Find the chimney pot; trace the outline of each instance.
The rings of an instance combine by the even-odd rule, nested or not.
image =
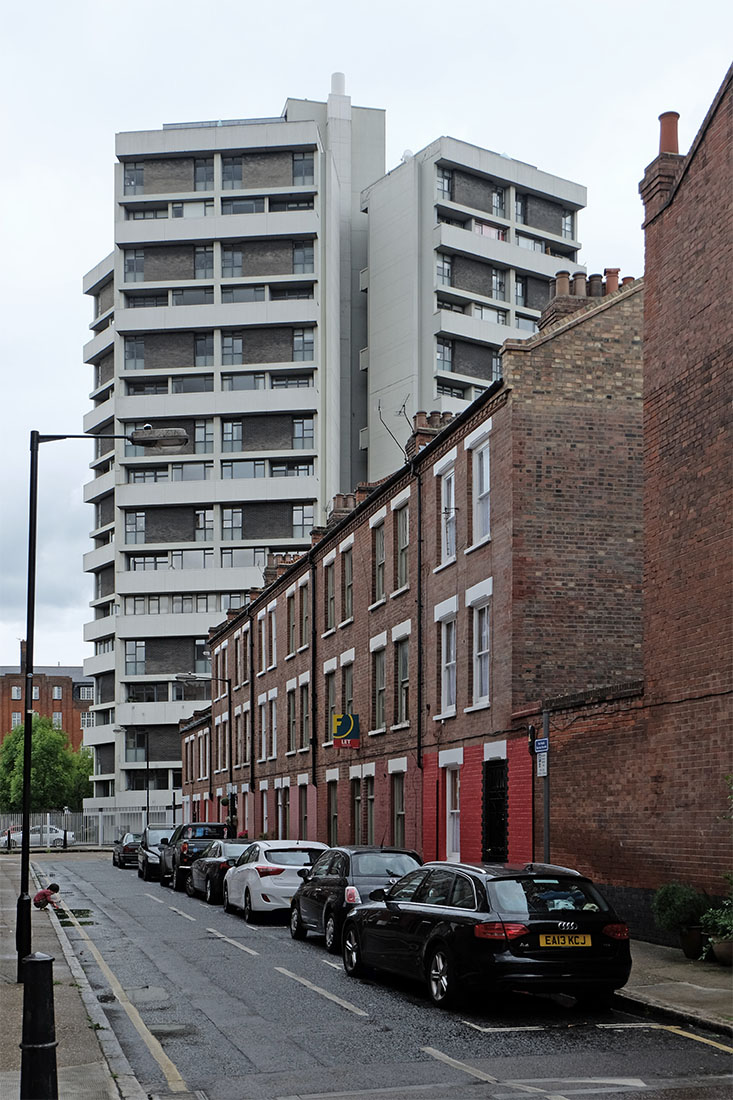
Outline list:
[[[573,286],[572,291],[574,296],[579,297],[586,297],[587,292],[586,277],[584,273],[578,272],[573,275]]]
[[[570,293],[570,273],[567,271],[558,271],[556,274],[556,296],[568,296]]]
[[[660,127],[660,143],[659,150],[660,154],[665,153],[678,154],[679,150],[678,145],[678,127],[679,113],[672,111],[662,113],[659,117]]]
[[[622,287],[626,287],[635,281],[634,276],[627,276],[622,279],[621,284]]]
[[[619,286],[619,278],[620,268],[607,268],[603,270],[606,280],[606,295],[611,294],[617,291]]]
[[[589,297],[603,297],[603,276],[600,274],[591,274],[588,278]]]

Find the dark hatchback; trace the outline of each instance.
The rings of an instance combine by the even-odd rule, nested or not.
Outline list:
[[[170,880],[175,891],[183,890],[192,864],[202,853],[214,839],[226,839],[227,824],[217,822],[187,822],[177,826],[167,842],[162,838],[160,845],[160,882],[164,887]]]
[[[443,1007],[470,990],[490,995],[507,989],[539,993],[569,993],[584,1002],[602,1004],[627,981],[631,967],[628,928],[589,880],[571,869],[539,864],[520,866],[431,862],[404,877],[387,891],[375,890],[369,903],[357,907],[347,916],[343,931],[343,957],[346,974],[357,977],[366,965],[426,981],[433,1002]]]
[[[219,840],[214,840],[191,865],[191,872],[186,882],[185,888],[189,896],[193,897],[202,893],[209,904],[221,904],[223,896],[223,881],[227,870],[234,865],[239,857],[249,846],[249,840],[242,843]]]
[[[140,833],[127,832],[120,837],[115,843],[113,847],[112,861],[113,865],[119,868],[137,866],[138,860],[138,852],[140,845],[141,837]]]
[[[311,868],[302,868],[297,873],[305,880],[291,899],[290,928],[293,939],[303,939],[309,931],[324,935],[326,948],[331,953],[339,953],[341,949],[341,932],[346,913],[355,905],[367,900],[374,889],[389,886],[422,863],[417,853],[406,849],[365,846],[343,847],[339,846],[325,851]]]

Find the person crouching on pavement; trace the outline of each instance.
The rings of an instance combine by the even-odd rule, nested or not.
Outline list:
[[[34,907],[40,910],[45,909],[49,904],[57,911],[62,908],[57,903],[54,896],[59,893],[60,888],[57,883],[50,883],[46,889],[42,889],[34,896],[33,901]]]

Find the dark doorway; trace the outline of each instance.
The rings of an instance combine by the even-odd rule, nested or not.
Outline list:
[[[483,784],[482,851],[482,860],[486,862],[506,862],[508,857],[507,822],[507,761],[500,759],[484,761]]]

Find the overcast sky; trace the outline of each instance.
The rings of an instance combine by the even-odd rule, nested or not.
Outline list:
[[[114,134],[119,131],[160,128],[164,122],[279,115],[287,97],[325,100],[333,71],[343,71],[353,104],[387,109],[387,169],[395,166],[406,148],[416,152],[443,134],[503,153],[588,186],[588,209],[579,217],[580,259],[592,273],[617,265],[624,276],[644,273],[638,181],[658,150],[658,115],[667,109],[680,111],[680,150],[686,152],[728,67],[733,21],[727,0],[700,0],[694,5],[658,0],[499,3],[492,0],[371,0],[359,4],[333,0],[254,5],[250,0],[130,0],[120,5],[105,0],[4,4],[0,74],[4,119],[2,306],[2,378],[6,422],[0,438],[3,485],[0,527],[0,664],[15,665],[25,626],[29,432],[78,433],[89,404],[92,371],[82,363],[82,346],[88,338],[92,302],[81,294],[82,275],[112,250]],[[79,664],[91,652],[82,639],[92,581],[81,569],[93,516],[81,498],[92,447],[85,441],[63,441],[41,447],[35,664]]]

